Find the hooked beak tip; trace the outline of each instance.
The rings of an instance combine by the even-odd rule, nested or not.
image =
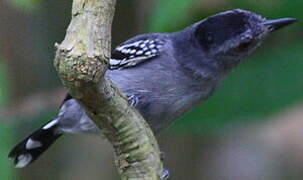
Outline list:
[[[269,26],[267,27],[271,30],[269,31],[275,31],[282,28],[292,24],[296,22],[298,20],[294,18],[279,18],[281,19],[267,20],[261,24],[264,24],[262,25]]]

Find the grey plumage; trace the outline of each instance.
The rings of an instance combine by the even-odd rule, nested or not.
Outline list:
[[[110,67],[105,76],[113,82],[123,93],[129,97],[130,104],[136,107],[147,121],[152,129],[156,133],[172,124],[175,120],[190,110],[197,105],[207,100],[221,83],[225,76],[245,58],[253,52],[270,32],[292,23],[294,19],[287,18],[275,20],[267,20],[259,15],[248,11],[238,9],[236,10],[228,11],[212,16],[194,24],[181,31],[172,33],[161,33],[145,34],[134,37],[118,46],[113,52],[110,62]],[[23,167],[37,158],[45,149],[33,154],[33,150],[41,148],[40,145],[49,147],[50,144],[45,144],[50,132],[57,137],[64,133],[95,133],[99,131],[92,121],[88,118],[83,109],[71,96],[67,96],[62,106],[58,117],[44,126],[34,136],[30,136],[17,145],[10,154],[10,157],[15,158],[15,164],[22,163],[19,167]],[[36,147],[26,147],[26,144],[29,140],[35,143]],[[48,130],[48,136],[43,135],[44,130]],[[54,143],[53,139],[49,143]],[[39,145],[38,142],[44,142]],[[35,156],[30,159],[29,156]]]

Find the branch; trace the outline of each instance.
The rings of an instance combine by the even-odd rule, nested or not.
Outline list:
[[[127,100],[111,82],[110,80],[104,77],[110,55],[111,37],[111,26],[114,13],[115,0],[73,0],[72,19],[67,31],[64,41],[58,45],[54,64],[64,85],[66,86],[70,94],[81,103],[89,117],[97,124],[113,146],[115,150],[116,164],[122,179],[158,179],[162,170],[162,165],[159,155],[159,148],[151,130],[143,118],[135,109],[128,106]]]

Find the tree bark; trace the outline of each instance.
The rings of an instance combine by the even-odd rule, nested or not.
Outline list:
[[[116,0],[73,0],[72,19],[63,42],[56,45],[57,49],[54,65],[63,83],[71,95],[81,103],[89,117],[94,121],[114,147],[115,153],[116,163],[121,179],[146,179],[150,180],[159,179],[162,169],[162,165],[159,154],[159,150],[157,142],[151,130],[148,125],[139,113],[133,108],[128,106],[127,98],[113,85],[110,80],[104,77],[110,55],[111,45],[111,28]]]

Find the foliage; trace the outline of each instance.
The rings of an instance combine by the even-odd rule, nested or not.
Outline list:
[[[4,103],[5,103],[8,98],[8,82],[7,82],[8,80],[6,75],[7,75],[6,69],[3,63],[2,64],[0,60],[0,105]]]
[[[0,145],[0,169],[1,169],[0,173],[0,177],[3,179],[8,179],[12,178],[13,174],[12,173],[12,169],[8,167],[7,152],[11,146],[11,139],[12,141],[11,134],[11,128],[6,124],[1,123],[0,130],[0,140],[1,138]],[[7,101],[8,97],[8,85],[5,68],[3,64],[0,60],[0,105],[4,104]]]
[[[199,2],[199,0],[164,0],[166,1],[160,0],[156,0],[157,5],[156,5],[151,14],[151,20],[148,25],[151,32],[162,32],[170,30],[169,28],[171,28],[176,27],[180,25],[180,22],[185,22],[189,20],[190,20],[190,13],[192,6],[195,2]]]
[[[41,0],[7,0],[9,1],[14,5],[17,7],[26,11],[31,11],[37,8],[38,8],[41,3]]]

